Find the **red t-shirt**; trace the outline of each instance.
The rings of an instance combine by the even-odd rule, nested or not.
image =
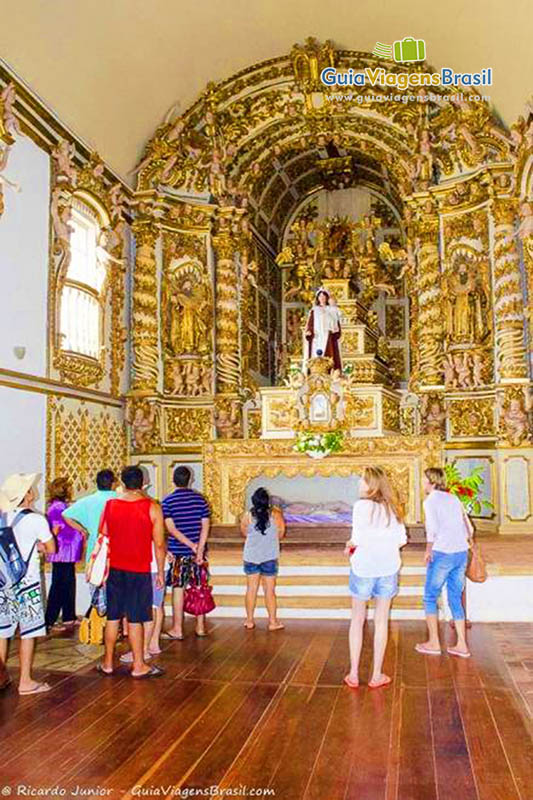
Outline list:
[[[106,504],[100,525],[102,531],[106,524],[109,541],[110,568],[140,573],[150,573],[152,557],[152,535],[153,525],[150,515],[150,508],[152,501],[148,498],[142,498],[135,501],[129,501],[118,499],[109,500]]]

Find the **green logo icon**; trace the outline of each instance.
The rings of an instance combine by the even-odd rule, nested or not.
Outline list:
[[[393,60],[399,63],[424,61],[426,57],[426,49],[425,40],[421,39],[415,39],[412,37],[407,37],[396,41],[391,45],[384,44],[377,42],[372,52],[376,57]]]

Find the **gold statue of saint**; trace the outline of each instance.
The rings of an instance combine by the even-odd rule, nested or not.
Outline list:
[[[207,313],[209,304],[208,290],[206,286],[201,283],[194,285],[191,279],[187,278],[171,293],[171,300],[172,312],[170,330],[170,341],[172,349],[175,355],[190,353],[208,353],[210,332],[208,326],[209,314]]]
[[[467,264],[461,262],[456,273],[448,275],[446,282],[446,332],[451,341],[459,343],[478,343],[484,339],[488,331],[486,320],[486,311],[487,299],[484,291],[474,270],[469,270]]]

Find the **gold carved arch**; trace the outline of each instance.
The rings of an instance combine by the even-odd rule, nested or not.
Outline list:
[[[156,131],[138,168],[138,189],[143,190],[163,186],[208,191],[223,205],[236,205],[227,198],[243,193],[252,205],[260,205],[264,184],[279,167],[280,159],[298,143],[302,152],[310,152],[330,142],[346,155],[351,155],[353,150],[373,152],[378,161],[386,163],[398,196],[404,196],[421,187],[413,186],[413,160],[431,160],[446,177],[481,164],[506,159],[509,154],[509,136],[484,101],[449,101],[449,90],[439,86],[431,87],[432,96],[441,96],[440,101],[401,102],[401,96],[380,86],[350,87],[341,99],[332,99],[336,91],[321,84],[319,78],[321,67],[334,63],[341,69],[382,68],[383,62],[368,53],[336,50],[330,41],[323,44],[309,38],[303,45],[295,45],[290,55],[257,64],[218,84],[209,84],[197,102],[179,118],[166,120]],[[421,72],[422,65],[401,65],[392,63],[386,69],[396,73]],[[428,88],[424,87],[416,91],[428,94]]]

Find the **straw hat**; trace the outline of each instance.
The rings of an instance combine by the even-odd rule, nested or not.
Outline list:
[[[35,485],[40,477],[40,473],[17,473],[8,477],[4,482],[0,488],[0,510],[4,512],[12,511],[20,505],[28,491]]]

